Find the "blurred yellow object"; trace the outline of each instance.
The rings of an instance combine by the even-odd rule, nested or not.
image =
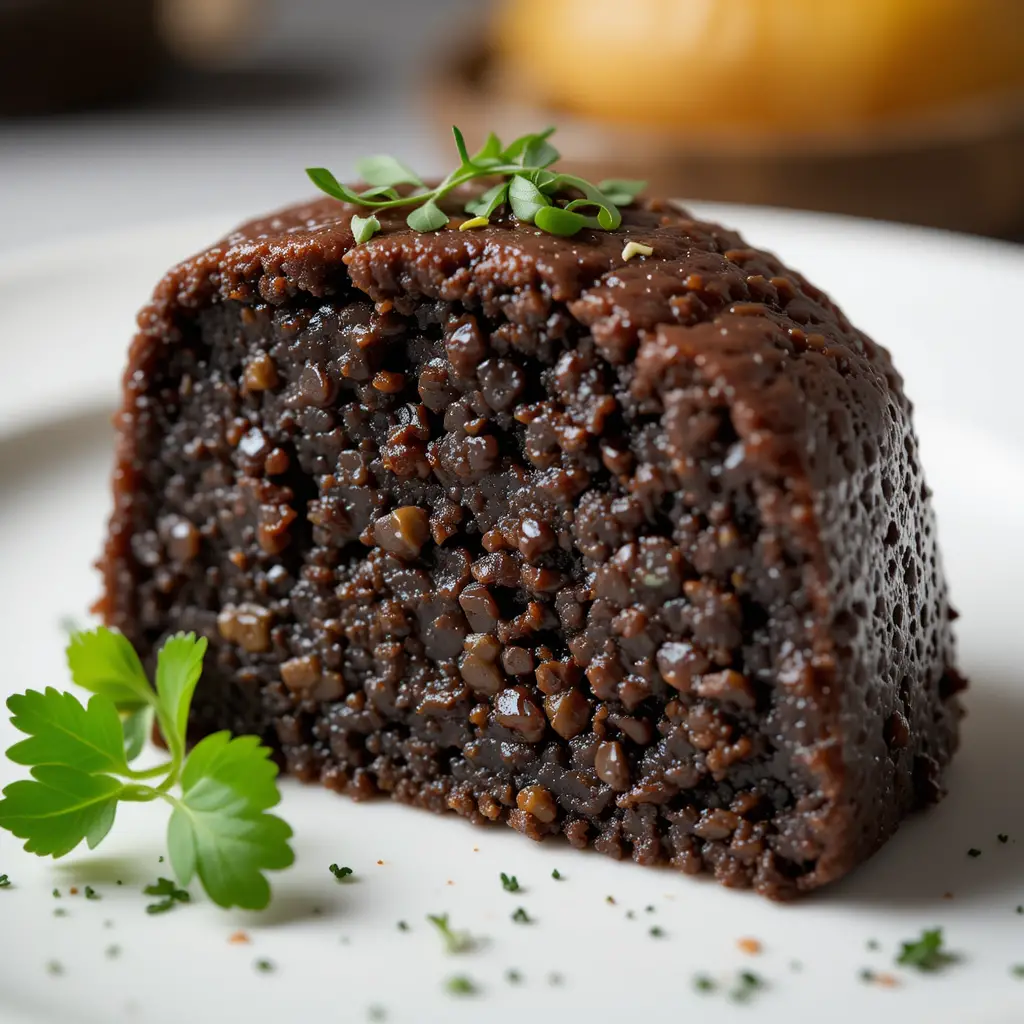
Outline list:
[[[904,119],[984,96],[1024,90],[1024,0],[502,0],[493,34],[503,76],[526,100],[612,121],[716,130],[818,134]]]

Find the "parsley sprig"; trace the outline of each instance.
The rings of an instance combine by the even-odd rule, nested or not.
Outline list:
[[[7,750],[8,759],[30,768],[31,778],[7,785],[0,803],[0,827],[25,840],[26,851],[59,859],[84,841],[93,849],[109,834],[119,804],[163,800],[172,807],[167,836],[169,859],[179,883],[184,887],[196,875],[212,900],[221,906],[263,909],[271,897],[264,871],[287,868],[293,861],[290,826],[267,811],[279,802],[276,766],[256,736],[231,737],[227,731],[211,734],[186,753],[186,732],[190,705],[201,674],[207,641],[188,633],[170,637],[158,652],[155,686],[151,686],[136,652],[122,634],[103,629],[72,634],[66,655],[74,683],[93,694],[84,707],[74,695],[51,688],[11,696],[7,703],[15,727],[28,736]],[[141,771],[132,767],[155,717],[167,744],[169,760]]]
[[[391,155],[377,155],[357,161],[356,172],[369,187],[358,192],[340,183],[327,168],[306,168],[307,175],[320,190],[337,199],[373,210],[413,206],[406,219],[409,228],[423,233],[445,228],[450,219],[438,202],[460,186],[481,178],[502,178],[463,207],[473,219],[460,227],[485,226],[496,212],[506,205],[517,218],[553,235],[572,236],[585,227],[608,231],[618,229],[622,220],[620,207],[628,206],[646,185],[645,181],[610,179],[596,185],[575,175],[555,172],[549,169],[561,156],[548,140],[556,129],[523,135],[506,146],[492,131],[481,149],[470,156],[461,130],[452,128],[460,164],[432,189],[411,169]],[[353,216],[351,226],[357,243],[365,242],[381,229],[380,221],[372,214],[367,217]],[[396,186],[413,186],[409,194],[400,194]]]

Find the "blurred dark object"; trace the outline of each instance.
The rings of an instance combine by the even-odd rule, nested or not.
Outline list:
[[[512,135],[555,123],[566,166],[588,176],[647,178],[656,194],[846,213],[1010,237],[1024,229],[1024,0],[875,0],[837,5],[800,0],[765,5],[758,0],[681,0],[668,7],[653,0],[504,0],[495,23],[464,34],[458,53],[441,66],[433,108],[443,112],[442,129],[457,122],[473,143],[491,130]],[[555,37],[534,31],[541,11],[576,30]]]
[[[263,0],[0,0],[0,115],[36,115],[86,109],[135,99],[148,91],[170,64],[212,67],[228,61],[251,41],[256,9]]]
[[[122,100],[140,91],[159,67],[162,50],[158,37],[155,0],[0,0],[0,115],[40,114],[85,108]]]

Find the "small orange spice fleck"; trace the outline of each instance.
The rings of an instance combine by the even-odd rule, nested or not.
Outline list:
[[[233,933],[229,936],[228,941],[231,944],[248,944],[251,940],[249,936],[245,931],[240,930]]]
[[[758,939],[747,937],[737,940],[737,947],[743,952],[749,955],[759,955],[762,951],[762,944]]]
[[[879,986],[891,988],[899,986],[900,982],[898,978],[891,974],[887,973],[879,973],[874,976],[874,980]]]
[[[382,859],[378,859],[376,863],[377,863],[378,866],[380,866],[384,864],[384,862]]]
[[[73,886],[69,888],[69,893],[72,895],[77,895],[79,892],[79,888]]]

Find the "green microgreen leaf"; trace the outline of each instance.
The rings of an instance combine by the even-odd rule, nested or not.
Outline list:
[[[318,189],[335,198],[345,202],[360,204],[360,196],[352,190],[338,182],[334,175],[327,168],[306,168],[306,174]]]
[[[528,146],[537,144],[549,138],[555,131],[554,126],[550,126],[540,133],[527,133],[514,140],[502,153],[502,160],[507,163],[521,162],[522,155]]]
[[[537,185],[526,176],[516,175],[510,180],[508,197],[513,212],[518,219],[527,223],[533,223],[538,211],[551,205],[551,200],[539,189]]]
[[[95,630],[73,634],[65,651],[73,682],[84,689],[112,700],[118,711],[129,712],[155,702],[155,697],[138,656],[131,644],[122,634],[102,627]]]
[[[369,217],[364,218],[357,215],[352,216],[350,224],[356,243],[360,244],[367,241],[375,235],[381,228],[380,222],[376,216],[371,214]]]
[[[124,787],[121,782],[106,775],[95,775],[64,765],[38,765],[31,770],[32,779],[16,781],[5,788],[0,803],[0,826],[25,841],[25,851],[42,856],[60,857],[70,852],[85,839],[92,849],[101,841],[112,825],[117,801]]]
[[[197,873],[208,895],[223,908],[263,909],[270,900],[270,888],[263,872],[289,867],[295,858],[288,842],[293,832],[283,820],[265,812],[280,801],[275,781],[278,769],[257,737],[245,736],[232,739],[226,731],[207,736],[192,751],[182,773],[183,798],[177,800],[168,828],[168,846],[172,867],[183,885]]]
[[[63,693],[49,686],[45,692],[29,691],[11,696],[6,703],[12,714],[11,724],[30,737],[10,747],[6,753],[10,760],[21,765],[64,765],[89,774],[103,772],[124,773],[128,770],[121,722],[113,702],[105,697],[94,695],[85,708],[72,693]]]
[[[616,206],[629,206],[647,186],[647,181],[631,179],[606,179],[597,184],[597,188]]]
[[[445,226],[449,221],[449,217],[438,207],[434,201],[430,200],[412,210],[407,217],[407,225],[414,230],[421,232],[430,232]]]
[[[472,161],[468,153],[463,134],[459,128],[453,125],[452,130],[457,150],[460,160],[462,166],[472,165]]]
[[[520,160],[524,167],[547,167],[560,160],[560,152],[547,141],[547,135],[536,135],[527,142],[523,149]]]
[[[471,162],[478,167],[486,167],[502,162],[502,145],[498,136],[493,131],[488,134],[487,139],[484,144],[471,158]]]
[[[499,208],[507,202],[509,186],[507,182],[502,182],[485,191],[476,199],[469,202],[465,205],[465,212],[478,216],[488,218]]]
[[[445,984],[445,988],[449,993],[460,996],[465,995],[473,995],[478,991],[474,982],[468,976],[456,976],[448,979]]]
[[[356,163],[356,170],[360,177],[369,185],[390,187],[401,184],[410,184],[421,187],[425,187],[421,179],[412,170],[395,158],[386,154],[381,154],[360,159]]]
[[[588,225],[588,219],[580,214],[557,206],[548,206],[536,211],[534,222],[538,228],[550,234],[566,237],[570,237],[576,234],[582,228]]]

